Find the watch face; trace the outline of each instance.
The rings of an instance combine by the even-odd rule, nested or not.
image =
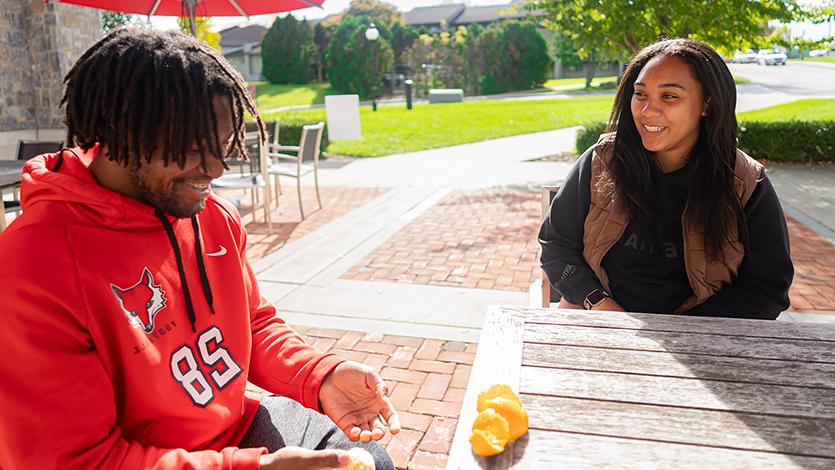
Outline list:
[[[606,296],[602,291],[598,290],[594,290],[588,295],[586,300],[592,305],[596,305],[604,300]]]

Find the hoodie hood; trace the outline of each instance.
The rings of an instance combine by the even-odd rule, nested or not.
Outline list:
[[[37,211],[44,203],[51,202],[63,205],[67,210],[61,212],[62,222],[86,225],[95,225],[120,230],[161,229],[160,223],[152,206],[100,186],[88,168],[99,152],[99,145],[85,151],[80,148],[65,149],[59,152],[40,155],[29,160],[23,168],[21,188],[21,206],[24,211]]]
[[[34,219],[44,218],[45,213],[54,221],[71,225],[99,226],[109,230],[132,231],[155,231],[163,228],[174,255],[186,305],[186,310],[192,329],[196,331],[196,312],[190,289],[180,245],[173,225],[177,219],[149,205],[100,186],[88,168],[100,150],[97,145],[85,152],[81,148],[65,149],[59,152],[35,157],[24,165],[21,189],[21,204],[23,211],[34,213]],[[195,254],[202,291],[212,314],[214,315],[213,295],[206,270],[198,219],[196,215],[190,218],[194,239]]]

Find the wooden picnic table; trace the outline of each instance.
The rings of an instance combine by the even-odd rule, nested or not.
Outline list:
[[[23,167],[26,162],[21,160],[0,160],[0,188],[7,186],[14,186],[18,184],[22,181],[22,177],[21,172]]]
[[[0,160],[0,231],[4,230],[6,225],[5,218],[5,214],[6,206],[3,200],[3,189],[14,188],[22,182],[22,171],[23,167],[26,162],[21,160]]]
[[[825,324],[550,309],[491,307],[486,317],[448,461],[448,469],[653,468],[808,468],[835,469],[835,325]],[[530,418],[530,432],[497,456],[486,458],[474,456],[468,442],[476,412],[477,393],[499,382],[511,385],[519,394]]]

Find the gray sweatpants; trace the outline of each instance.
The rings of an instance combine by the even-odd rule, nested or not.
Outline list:
[[[262,399],[255,417],[249,429],[238,447],[243,448],[266,447],[271,453],[286,446],[294,446],[317,450],[332,448],[345,449],[361,447],[369,451],[374,458],[377,470],[394,470],[395,466],[383,447],[374,442],[366,443],[351,440],[326,416],[303,406],[299,403],[288,398],[276,396],[268,396]]]

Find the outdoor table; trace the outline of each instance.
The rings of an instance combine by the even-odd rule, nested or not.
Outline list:
[[[18,184],[22,181],[22,168],[26,162],[19,160],[0,160],[0,189],[1,189],[7,186],[14,186]]]
[[[0,221],[0,232],[5,228],[5,204],[2,197],[3,189],[18,186],[22,180],[22,168],[26,162],[19,160],[0,160],[0,217],[4,217]]]
[[[652,468],[808,468],[835,469],[835,325],[668,315],[529,308],[490,307],[486,317],[448,461],[448,469]],[[473,455],[468,440],[476,413],[477,393],[496,383],[506,383],[518,391],[529,416],[530,431],[497,456],[486,458]]]

